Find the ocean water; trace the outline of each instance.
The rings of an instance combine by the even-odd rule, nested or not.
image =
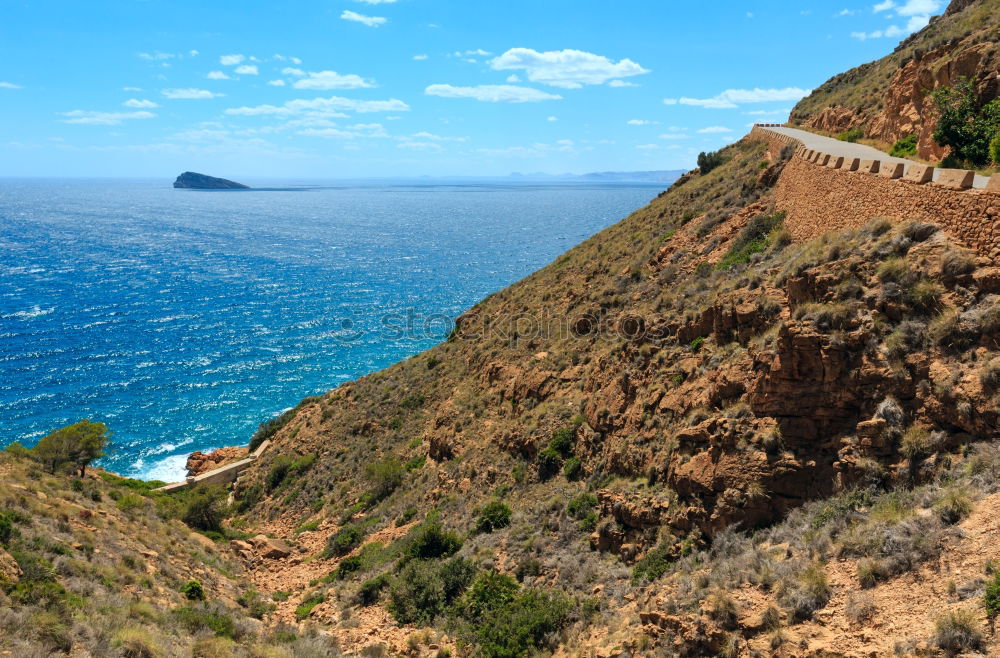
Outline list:
[[[650,201],[663,186],[640,184],[409,182],[251,182],[269,189],[249,191],[176,191],[162,180],[0,180],[0,446],[17,440],[30,445],[52,430],[83,418],[110,425],[113,449],[100,465],[124,475],[170,480],[181,478],[187,453],[245,443],[257,425],[300,401],[424,350],[445,338],[455,317],[476,302],[552,261],[557,255]]]

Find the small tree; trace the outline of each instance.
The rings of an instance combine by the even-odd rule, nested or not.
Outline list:
[[[32,455],[49,469],[49,473],[55,473],[57,469],[66,464],[72,464],[79,469],[80,478],[85,475],[85,469],[92,461],[105,455],[104,449],[107,445],[109,435],[108,428],[102,423],[92,423],[87,420],[83,420],[75,424],[56,430],[42,439],[32,450]]]
[[[990,144],[1000,128],[1000,100],[995,100],[985,104],[979,102],[973,79],[963,76],[951,87],[942,87],[932,92],[932,97],[936,104],[940,117],[932,136],[939,145],[952,147],[951,155],[955,158],[978,167],[986,166],[990,161]]]

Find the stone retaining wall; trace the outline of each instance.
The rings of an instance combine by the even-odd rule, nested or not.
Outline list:
[[[189,477],[184,481],[169,484],[155,490],[164,493],[169,493],[202,485],[227,484],[235,481],[239,476],[245,470],[270,447],[270,440],[265,440],[254,452],[249,454],[247,458],[220,467],[193,477]]]
[[[785,224],[796,241],[808,240],[830,231],[842,231],[861,227],[874,218],[885,218],[895,222],[915,220],[937,223],[949,234],[983,256],[1000,260],[1000,175],[993,175],[985,190],[971,189],[972,173],[961,170],[943,170],[938,182],[929,182],[934,169],[923,165],[911,165],[905,168],[897,163],[873,161],[860,161],[806,149],[796,139],[765,129],[775,124],[755,126],[750,136],[767,141],[769,154],[773,159],[789,144],[797,145],[795,155],[786,165],[775,187],[776,207],[788,213]]]

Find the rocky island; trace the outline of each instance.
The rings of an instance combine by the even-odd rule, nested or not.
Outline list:
[[[174,188],[183,189],[204,189],[208,190],[231,189],[250,189],[249,186],[225,179],[210,176],[194,172],[185,172],[178,176],[173,185]]]

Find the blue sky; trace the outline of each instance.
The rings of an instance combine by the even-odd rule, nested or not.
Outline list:
[[[555,173],[689,168],[699,151],[715,149],[743,135],[753,121],[782,121],[799,97],[834,74],[882,56],[944,7],[944,0],[814,0],[684,1],[509,0],[501,3],[464,0],[340,0],[224,3],[182,0],[52,1],[8,0],[0,30],[0,176],[171,176],[188,169],[227,177],[314,178],[433,175],[505,175],[514,171]]]

